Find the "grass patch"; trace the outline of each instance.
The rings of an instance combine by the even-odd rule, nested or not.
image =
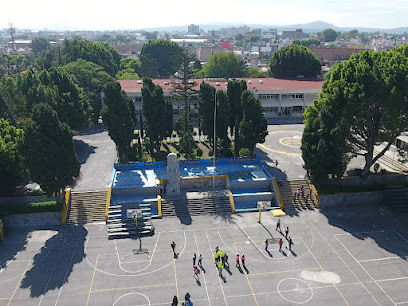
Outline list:
[[[62,212],[63,206],[63,202],[59,203],[56,201],[46,201],[42,202],[33,203],[17,204],[8,204],[0,205],[0,213],[12,215],[15,214],[26,214],[33,213],[56,212]]]

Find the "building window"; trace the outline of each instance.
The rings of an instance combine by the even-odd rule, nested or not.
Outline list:
[[[303,106],[293,106],[293,112],[301,112],[299,113],[303,112]]]
[[[278,107],[263,107],[263,112],[267,113],[268,112],[276,112],[278,111]]]
[[[141,102],[142,101],[142,97],[135,97],[134,100],[134,102]]]
[[[258,97],[258,99],[262,100],[271,99],[278,99],[278,94],[259,94]]]
[[[180,110],[178,109],[173,109],[173,115],[177,115],[180,114]]]
[[[303,99],[303,94],[283,94],[282,97],[284,99]]]

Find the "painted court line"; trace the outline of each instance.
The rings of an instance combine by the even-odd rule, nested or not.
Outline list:
[[[111,273],[97,268],[89,261],[88,256],[84,256],[90,266],[95,269],[95,267],[97,271],[106,275],[114,276],[127,277],[141,276],[151,274],[164,269],[168,267],[173,264],[173,261],[171,261],[167,264],[163,266],[152,271],[145,272],[136,274],[121,274]],[[183,254],[186,246],[186,236],[184,231],[184,244],[182,249],[179,255]],[[89,240],[88,238],[85,247],[85,252],[86,254],[87,247]],[[98,257],[99,259],[99,254]]]
[[[52,269],[47,281],[46,285],[45,286],[39,302],[38,306],[42,303],[43,298],[46,292],[46,290],[48,286],[54,272],[63,248],[65,244],[65,240],[63,240],[63,243],[59,250],[59,252]]]
[[[337,238],[335,234],[334,237],[343,247],[347,252],[359,265],[378,287],[388,298],[395,306],[396,304],[393,300],[385,291],[371,275],[363,266],[362,264],[358,262],[358,261],[340,240],[340,239]]]
[[[211,301],[209,295],[206,281],[205,277],[205,273],[202,273],[205,287],[207,296],[209,303],[209,305],[211,305]],[[195,232],[193,232],[195,242],[197,250],[197,253],[200,255],[198,244],[196,237]]]
[[[398,259],[401,257],[394,256],[392,257],[388,257],[373,259],[361,260],[357,261],[360,263],[369,262],[379,261],[393,259]]]
[[[8,302],[7,306],[9,306],[17,290],[18,289],[21,282],[31,262],[31,260],[30,260],[27,265],[24,271],[21,275],[21,277],[13,292],[12,296],[9,298],[9,302]]]
[[[122,263],[118,252],[116,240],[115,241],[115,250],[117,251],[117,255],[119,267],[121,270],[127,273],[138,273],[143,271],[147,269],[151,266],[154,257],[155,251],[155,250],[157,247],[158,242],[160,238],[160,233],[159,233],[153,250],[152,255],[149,260],[149,264],[145,267],[141,269],[135,271],[131,271],[127,270],[122,267]]]
[[[169,284],[164,284],[148,285],[140,286],[128,287],[110,288],[104,289],[92,290],[91,293],[105,292],[114,291],[126,290],[141,289],[151,288],[164,287],[168,287],[177,285],[174,283],[167,283]]]
[[[37,266],[48,257],[48,256],[54,247],[56,243],[55,241],[53,244],[48,250],[47,254],[36,264]],[[6,280],[0,281],[0,284],[10,281],[16,278],[17,278],[23,274],[19,274],[18,274],[13,277]],[[14,262],[13,258],[9,263]],[[21,250],[15,255],[16,257],[20,252]],[[27,261],[31,261],[31,258],[30,260]],[[24,248],[26,245],[23,247]],[[24,274],[25,272],[22,273]],[[59,238],[58,240],[60,240]],[[19,259],[18,261],[20,261]],[[27,244],[28,246],[28,243]],[[17,263],[17,260],[16,261]]]
[[[300,238],[303,243],[306,247],[308,250],[309,248],[310,253],[315,260],[317,264],[321,267],[323,271],[326,271],[322,266],[313,253],[306,244],[302,238]],[[350,306],[350,305],[338,288],[333,282],[334,289],[335,287],[336,289],[341,297],[342,297],[346,304]]]
[[[363,287],[369,294],[374,300],[377,304],[377,305],[381,305],[379,303],[374,297],[368,289],[361,281],[354,272],[344,260],[333,247],[320,232],[312,222],[311,224],[318,233],[322,238],[330,247],[338,257],[349,270],[359,282]]]
[[[403,277],[395,278],[386,279],[374,280],[377,282],[383,282],[392,281],[401,280],[408,279],[408,275],[407,277]]]
[[[227,301],[223,287],[221,280],[219,276],[217,276],[218,278],[221,289],[224,299],[225,305],[228,305]],[[213,250],[211,246],[210,239],[209,239],[207,230],[205,230],[206,235],[208,242],[210,250],[210,253],[213,254]]]
[[[63,280],[63,284],[65,284],[67,280],[67,276],[70,265],[71,267],[72,260],[78,244],[80,238],[78,237],[73,251],[69,262],[67,266],[66,272],[65,272]],[[55,303],[55,306],[57,305],[62,291],[63,286],[61,286]]]

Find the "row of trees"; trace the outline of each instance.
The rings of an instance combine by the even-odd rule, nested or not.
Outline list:
[[[390,147],[400,133],[408,129],[408,45],[385,52],[366,51],[353,55],[349,60],[334,66],[323,86],[319,99],[315,101],[314,105],[307,108],[305,114],[305,127],[302,139],[302,153],[306,169],[314,182],[324,184],[329,178],[340,178],[344,173],[350,160],[353,156],[360,155],[365,158],[365,165],[361,175],[368,175],[371,167]],[[383,150],[374,157],[374,146],[384,142],[388,143]]]
[[[7,68],[4,74],[10,74],[0,79],[0,166],[2,170],[0,174],[1,194],[9,193],[28,176],[40,185],[42,190],[48,194],[57,193],[66,186],[72,183],[79,174],[80,164],[73,146],[73,130],[79,130],[92,122],[96,122],[101,112],[101,93],[108,84],[116,84],[114,77],[120,68],[120,56],[114,49],[102,44],[80,41],[65,41],[62,46],[51,49],[48,42],[42,39],[34,39],[31,45],[35,55],[29,57],[21,56],[2,57]],[[25,68],[21,66],[18,71],[9,69],[13,60],[22,58],[29,62],[23,65],[29,69],[23,74],[17,73]]]

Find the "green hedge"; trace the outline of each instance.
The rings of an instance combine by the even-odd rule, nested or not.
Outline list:
[[[318,187],[318,193],[322,195],[326,194],[347,193],[369,192],[378,191],[384,191],[388,185],[384,183],[376,183],[378,184],[366,185],[367,186],[361,185],[323,185]]]
[[[43,202],[32,203],[20,204],[6,204],[0,205],[0,214],[8,214],[10,215],[17,214],[42,213],[47,212],[61,212],[63,208],[63,203],[59,203],[56,201],[47,201]]]

